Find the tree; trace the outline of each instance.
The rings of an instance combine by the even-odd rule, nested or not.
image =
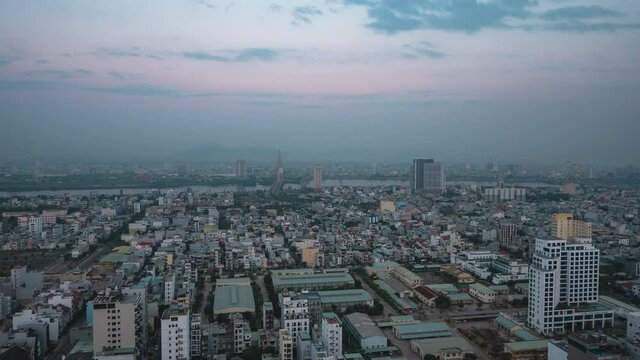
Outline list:
[[[434,355],[430,354],[426,354],[423,358],[425,360],[438,360],[438,358]]]
[[[435,306],[439,309],[445,309],[449,308],[451,304],[449,299],[445,296],[440,296],[436,298],[435,302]]]
[[[362,288],[361,283],[362,282],[358,279],[355,279],[354,282],[354,287],[358,289]]]
[[[12,229],[18,226],[18,221],[17,217],[13,216],[12,216],[7,219],[7,223],[8,223],[10,228]]]
[[[260,347],[258,346],[252,346],[243,350],[242,355],[242,359],[256,360],[260,360],[262,357],[262,351]]]
[[[502,354],[503,347],[501,344],[495,343],[491,345],[490,350],[491,353],[498,355]]]
[[[463,358],[463,360],[476,360],[477,358],[477,356],[475,354],[471,353],[466,353]]]

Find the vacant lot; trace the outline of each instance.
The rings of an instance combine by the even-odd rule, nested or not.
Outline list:
[[[47,266],[61,260],[67,251],[63,249],[58,249],[54,250],[29,250],[7,251],[0,251],[0,276],[10,276],[10,270],[14,267],[27,265],[30,270],[42,270]]]

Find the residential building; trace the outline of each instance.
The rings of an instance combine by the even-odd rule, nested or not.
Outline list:
[[[199,313],[191,314],[190,323],[190,354],[192,358],[196,358],[202,356],[202,315]]]
[[[32,271],[28,271],[26,266],[11,269],[11,285],[13,294],[17,300],[34,299],[35,294],[43,289],[44,283],[44,275],[42,272]]]
[[[172,305],[170,308],[166,309],[162,315],[161,322],[161,360],[186,360],[190,359],[190,341],[191,343],[190,330],[191,330],[189,308],[183,305]]]
[[[574,331],[577,325],[581,328],[612,325],[614,313],[612,309],[598,304],[599,256],[599,250],[593,246],[590,239],[577,239],[570,241],[554,238],[536,238],[532,263],[530,267],[529,282],[528,322],[530,327],[545,335],[560,332],[564,332],[566,327]]]
[[[28,222],[28,228],[30,233],[34,235],[38,235],[38,236],[42,233],[43,229],[43,220],[41,216],[30,216]]]
[[[270,330],[274,329],[275,325],[275,317],[273,305],[271,302],[264,302],[263,305],[262,313],[263,317],[263,328],[266,330]]]
[[[515,240],[517,232],[517,226],[513,223],[500,223],[498,227],[497,235],[500,245],[506,247],[510,247],[515,245]]]
[[[165,275],[164,286],[164,297],[165,305],[170,305],[173,301],[175,299],[176,283],[176,278],[175,271],[174,273],[173,271],[168,274]]]
[[[293,337],[288,329],[280,329],[279,332],[278,344],[279,348],[280,360],[293,360]]]
[[[309,359],[313,360],[311,352],[312,343],[310,335],[306,333],[300,332],[296,335],[295,344],[295,348],[296,360],[305,360]]]
[[[251,330],[248,321],[243,318],[242,314],[234,313],[231,320],[232,325],[233,343],[233,352],[237,354],[241,354],[250,344],[251,340]]]
[[[93,329],[93,344],[95,356],[115,350],[121,351],[133,349],[137,351],[144,348],[145,339],[143,338],[146,321],[142,316],[143,310],[142,300],[139,295],[135,294],[126,295],[118,291],[109,291],[109,288],[106,293],[98,296],[93,300],[93,313],[92,317]]]
[[[583,238],[592,238],[592,227],[591,223],[581,221],[574,219],[574,214],[565,213],[553,214],[551,235],[564,240],[569,240],[576,237]]]
[[[483,197],[485,201],[490,202],[520,201],[526,201],[526,189],[522,188],[505,188],[499,187],[497,188],[488,188],[484,190]]]
[[[280,294],[281,314],[282,328],[287,329],[291,337],[295,338],[298,332],[303,332],[308,334],[310,330],[310,317],[308,300],[301,294],[290,293],[288,292],[284,292]]]
[[[386,211],[387,212],[393,214],[396,210],[395,201],[391,200],[381,200],[379,204],[379,209],[380,215],[384,215]]]
[[[548,342],[547,355],[547,359],[552,360],[568,360],[568,343],[565,341],[559,341],[549,340]]]
[[[625,343],[628,350],[635,358],[640,358],[640,312],[632,312],[627,314],[627,320],[626,343]]]
[[[302,249],[302,261],[307,264],[305,265],[308,267],[312,268],[317,266],[319,264],[317,264],[319,249],[316,247],[306,247]]]
[[[322,314],[322,323],[321,327],[322,335],[322,340],[326,347],[329,356],[334,356],[338,359],[342,354],[342,322],[334,312],[326,312]]]

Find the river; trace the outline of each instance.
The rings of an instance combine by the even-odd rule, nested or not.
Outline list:
[[[101,189],[57,190],[26,191],[8,192],[4,191],[0,193],[0,197],[22,196],[27,197],[32,197],[41,195],[48,196],[60,196],[66,194],[72,196],[107,195],[117,195],[121,192],[125,195],[132,195],[149,193],[153,191],[159,191],[164,194],[170,189],[174,189],[178,191],[183,191],[189,189],[196,192],[210,192],[215,193],[245,191],[266,190],[270,187],[261,185],[249,186],[236,185],[208,186],[196,185],[198,186],[188,186],[158,189],[156,188],[125,188],[121,190],[117,188]],[[323,186],[329,187],[336,186],[359,187],[392,186],[409,186],[409,181],[393,180],[342,179],[344,180],[331,179],[323,180]],[[496,182],[488,181],[448,181],[446,185],[494,186]],[[557,185],[547,183],[535,182],[520,182],[522,183],[507,184],[507,186],[520,186],[536,188],[545,187],[557,187]],[[295,190],[301,187],[297,184],[286,183],[285,189]]]

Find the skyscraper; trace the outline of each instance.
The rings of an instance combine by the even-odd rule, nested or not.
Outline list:
[[[269,190],[269,194],[273,196],[277,196],[282,192],[284,185],[284,171],[282,163],[281,156],[280,152],[278,152],[278,158],[277,163],[275,169],[275,179]]]
[[[546,335],[569,330],[583,329],[588,327],[605,326],[609,323],[613,326],[613,310],[598,304],[599,252],[591,243],[591,239],[579,238],[570,241],[554,238],[537,238],[535,244],[535,250],[529,272],[529,289],[528,322],[531,327],[537,331]]]
[[[236,174],[236,178],[242,179],[246,178],[247,174],[246,173],[246,161],[241,159],[238,159],[236,163],[236,170],[235,168]]]
[[[323,167],[317,165],[313,167],[313,182],[312,186],[314,191],[320,191],[322,188],[322,175]]]
[[[414,159],[411,171],[411,190],[414,195],[425,193],[441,193],[445,191],[445,176],[443,162],[436,162],[432,159]]]

